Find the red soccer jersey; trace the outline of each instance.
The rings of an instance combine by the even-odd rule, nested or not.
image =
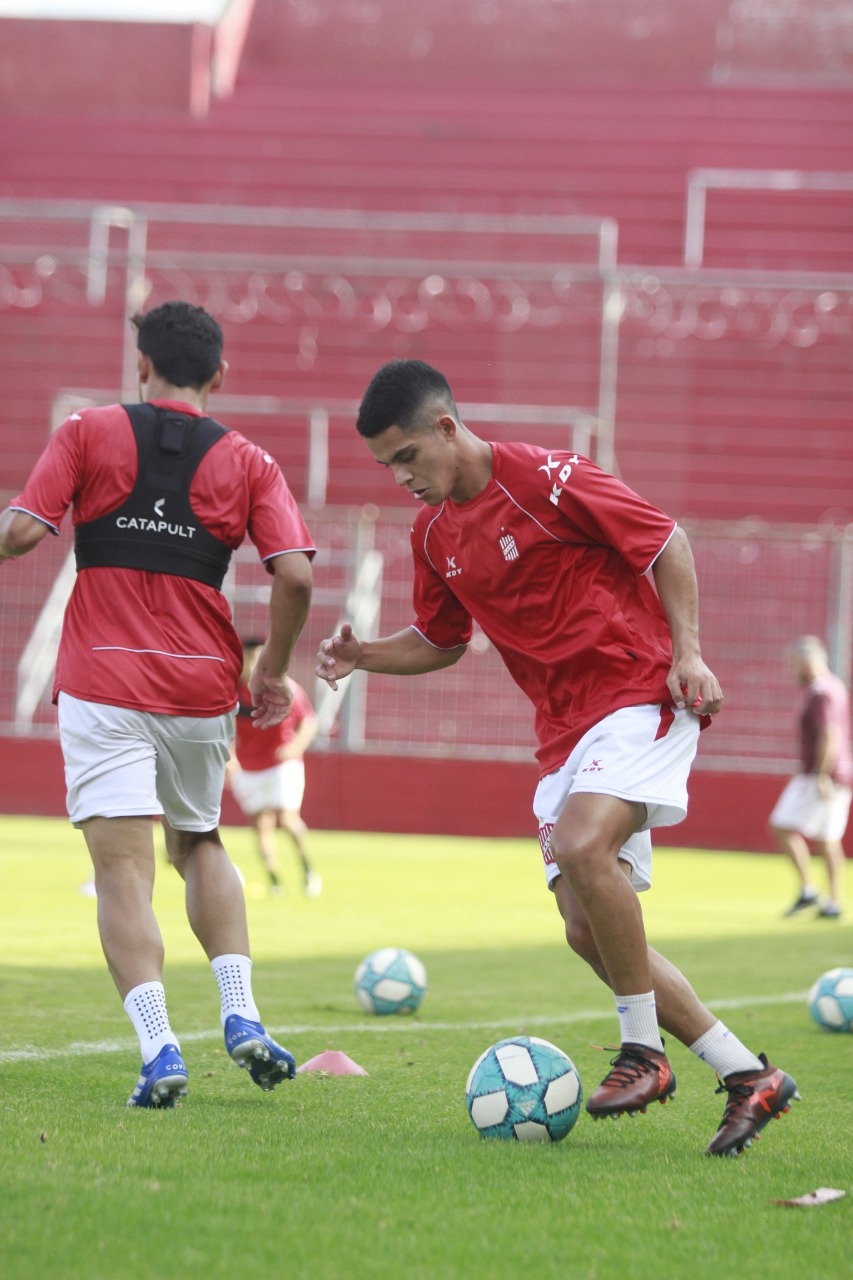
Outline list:
[[[467,503],[444,502],[439,508],[419,510],[413,529],[415,629],[434,645],[445,649],[469,642],[473,617],[498,650],[511,675],[533,703],[541,775],[560,767],[584,733],[611,712],[625,706],[672,701],[666,683],[672,659],[671,635],[657,594],[645,574],[673,534],[675,522],[584,457],[518,444],[493,444],[493,475],[483,492]]]
[[[806,689],[800,719],[800,751],[802,772],[810,774],[817,773],[820,762],[818,756],[820,740],[828,733],[833,732],[837,735],[837,752],[831,771],[832,780],[849,787],[853,781],[853,757],[850,738],[850,698],[845,684],[832,673],[828,672],[813,680]]]
[[[294,693],[290,715],[278,725],[263,731],[254,729],[251,717],[252,704],[250,692],[247,685],[241,681],[239,688],[239,706],[236,724],[235,753],[240,767],[248,772],[263,771],[281,763],[278,753],[281,747],[293,740],[300,725],[306,720],[316,715],[306,692],[296,681],[288,679]]]
[[[63,690],[80,699],[171,715],[215,716],[234,709],[243,653],[225,597],[216,588],[179,576],[125,568],[95,567],[79,571],[64,619],[52,696]],[[138,454],[130,420],[119,404],[76,412],[56,431],[12,508],[34,514],[56,533],[69,506],[73,506],[73,524],[90,521],[116,508],[135,487]],[[277,463],[239,433],[230,430],[203,456],[191,484],[190,503],[201,524],[230,547],[237,548],[248,534],[263,561],[294,550],[314,554],[312,541]],[[197,408],[181,402],[160,400],[153,403],[195,417],[203,416]]]

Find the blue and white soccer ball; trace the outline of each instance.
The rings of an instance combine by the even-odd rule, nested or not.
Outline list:
[[[583,1095],[580,1078],[570,1058],[552,1043],[536,1037],[519,1036],[499,1041],[484,1052],[473,1065],[466,1084],[467,1107],[472,1122],[483,1136],[523,1141],[559,1141],[569,1133],[577,1120]]]
[[[808,1007],[813,1018],[820,1027],[829,1031],[853,1033],[853,968],[838,967],[827,971],[813,984],[808,997]]]
[[[402,948],[386,947],[373,952],[362,961],[355,973],[355,993],[360,1006],[367,1012],[379,1015],[406,1014],[414,1013],[420,1006],[428,986],[426,970],[420,960],[410,952]]]

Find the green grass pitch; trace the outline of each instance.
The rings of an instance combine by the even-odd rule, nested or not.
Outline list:
[[[516,1031],[543,1035],[572,1056],[588,1094],[606,1071],[617,1024],[609,994],[564,945],[558,914],[543,884],[536,842],[313,832],[311,845],[325,885],[321,898],[305,899],[283,847],[289,893],[269,898],[248,830],[226,829],[228,851],[246,876],[256,995],[267,1027],[303,1061],[326,1049],[342,1050],[367,1070],[367,1077],[303,1075],[265,1096],[227,1058],[220,1038],[216,984],[184,918],[180,881],[160,857],[155,901],[167,948],[166,984],[172,1020],[190,1071],[190,1097],[172,1112],[133,1112],[123,1108],[139,1069],[138,1047],[100,954],[93,901],[78,892],[90,871],[81,836],[60,820],[0,818],[0,1255],[4,1280],[211,1280],[282,1275],[294,1280],[504,1280],[575,1277],[593,1280],[717,1280],[750,1275],[812,1280],[847,1275],[853,1250],[853,1037],[822,1033],[809,1019],[804,996],[814,978],[834,965],[853,965],[853,929],[845,923],[779,917],[795,893],[792,871],[775,857],[658,850],[654,888],[644,898],[649,939],[684,969],[703,998],[743,1039],[794,1074],[804,1098],[737,1160],[712,1160],[702,1154],[723,1113],[712,1073],[677,1043],[669,1046],[679,1085],[675,1100],[642,1116],[594,1124],[584,1112],[564,1142],[545,1146],[483,1140],[468,1120],[463,1092],[469,1067],[486,1046]],[[409,1019],[377,1019],[358,1010],[351,981],[359,959],[384,944],[406,946],[426,964],[430,987],[419,1014]],[[847,1198],[822,1207],[793,1210],[773,1203],[820,1187],[844,1189]]]

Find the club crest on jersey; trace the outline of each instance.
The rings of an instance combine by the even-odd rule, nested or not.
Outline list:
[[[512,534],[503,534],[499,539],[499,544],[505,560],[510,561],[517,559],[519,556],[519,550],[515,539]]]
[[[462,569],[456,565],[456,556],[449,556],[445,558],[447,562],[446,578],[452,578],[461,574]]]
[[[553,471],[558,470],[557,478],[553,483],[549,496],[549,500],[553,505],[558,505],[560,497],[563,491],[563,487],[568,481],[572,473],[572,468],[580,462],[576,453],[565,462],[553,459],[549,452],[547,462],[536,469],[545,473],[550,481]]]

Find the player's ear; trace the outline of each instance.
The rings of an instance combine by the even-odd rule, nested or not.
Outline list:
[[[217,370],[210,383],[210,391],[214,392],[219,390],[223,384],[228,368],[227,361],[221,360]]]
[[[436,429],[448,443],[452,443],[456,438],[458,431],[458,425],[454,417],[449,414],[442,414],[438,419],[436,423]]]
[[[151,378],[153,370],[153,363],[150,356],[138,350],[137,357],[138,380],[141,385],[145,385]]]

